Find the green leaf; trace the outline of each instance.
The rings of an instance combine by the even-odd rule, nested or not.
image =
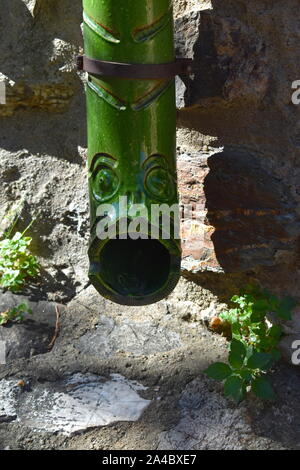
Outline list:
[[[257,310],[267,312],[269,308],[269,302],[266,298],[262,298],[256,301],[255,300],[254,306],[254,310]]]
[[[247,345],[245,345],[246,349],[246,359],[248,360],[251,355],[253,354],[254,348],[252,345],[245,344]]]
[[[266,291],[265,294],[267,297],[269,302],[270,308],[269,306],[270,311],[276,311],[278,309],[279,303],[279,299],[274,295],[273,295]]]
[[[27,313],[32,313],[30,309],[28,309],[28,307],[27,303],[22,303],[14,307],[7,311],[0,314],[0,325],[6,324],[9,322],[22,322],[24,319],[24,315],[27,311]]]
[[[210,365],[204,372],[207,376],[216,380],[221,381],[225,380],[226,378],[232,374],[232,371],[230,367],[226,364],[221,362],[217,362],[217,363]]]
[[[18,241],[21,237],[22,239],[22,234],[20,232],[16,232],[12,239],[12,241]]]
[[[240,336],[241,334],[241,327],[240,323],[236,322],[237,323],[232,324],[232,333],[233,335],[237,335]]]
[[[274,390],[271,384],[267,378],[265,377],[258,377],[253,381],[252,385],[252,389],[256,396],[263,399],[268,400],[274,400],[276,397]]]
[[[226,381],[224,385],[224,392],[225,396],[229,396],[233,398],[237,403],[241,401],[245,396],[246,390],[246,386],[244,382],[244,380],[237,376],[231,375]]]
[[[276,312],[279,317],[285,320],[291,320],[291,311],[297,304],[297,302],[293,299],[289,297],[285,297],[287,298],[282,299]]]
[[[26,310],[27,308],[27,304],[26,303],[22,303],[18,305],[17,309],[20,310]]]
[[[220,318],[224,321],[226,321],[232,324],[236,323],[238,319],[238,309],[230,309],[229,311],[221,313],[220,316]]]
[[[36,258],[31,254],[28,248],[32,240],[31,237],[26,237],[18,231],[12,239],[5,239],[0,242],[0,286],[13,291],[17,291],[21,289],[24,283],[27,278],[34,277],[37,275],[40,268]]]
[[[251,322],[254,323],[261,323],[263,322],[266,315],[267,311],[261,310],[255,310],[255,308],[251,315]]]
[[[239,374],[242,378],[243,379],[247,382],[251,382],[253,378],[254,377],[250,371],[246,369],[243,369],[238,372]]]
[[[281,326],[279,325],[274,325],[269,329],[268,333],[268,337],[269,336],[278,340],[282,336],[283,330]]]
[[[262,369],[269,365],[273,362],[273,357],[271,354],[258,352],[254,352],[249,358],[247,362],[247,367],[251,369]]]
[[[233,339],[231,342],[230,346],[229,361],[230,364],[233,368],[238,369],[243,365],[246,354],[246,349],[243,343],[242,342],[237,340],[238,339]]]
[[[280,349],[275,348],[274,349],[270,351],[271,356],[272,355],[274,362],[278,361],[280,359],[281,355],[280,351],[278,350]]]

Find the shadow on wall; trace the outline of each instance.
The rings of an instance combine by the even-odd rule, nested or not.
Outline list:
[[[0,110],[1,131],[0,136],[0,148],[13,152],[26,148],[31,154],[47,154],[81,164],[82,160],[78,153],[78,146],[86,147],[85,108],[85,99],[82,83],[72,65],[82,43],[82,35],[80,25],[82,21],[82,0],[54,0],[49,3],[39,0],[35,2],[34,9],[31,13],[22,0],[3,0],[2,11],[0,20],[1,52],[2,58],[0,72],[15,84],[8,89],[7,107]],[[13,113],[4,115],[11,105]]]
[[[85,99],[78,96],[73,101],[66,112],[49,116],[49,112],[42,112],[38,110],[25,111],[19,110],[13,117],[5,118],[0,118],[0,148],[4,149],[9,152],[18,152],[18,155],[25,156],[24,149],[30,154],[37,155],[48,155],[82,165],[84,161],[78,152],[78,146],[84,148],[86,145],[86,130],[84,117],[85,109]]]
[[[275,104],[272,89],[272,64],[269,57],[270,51],[266,46],[268,38],[261,29],[263,25],[259,24],[260,30],[256,30],[254,26],[261,12],[258,6],[257,11],[248,11],[247,1],[238,2],[231,0],[212,0],[213,9],[199,11],[183,16],[177,20],[175,29],[176,51],[178,56],[194,57],[194,74],[190,77],[183,77],[186,88],[184,99],[186,108],[180,109],[179,122],[184,126],[188,124],[208,135],[216,135],[226,142],[232,143],[237,135],[240,143],[244,136],[249,139],[248,129],[244,127],[251,123],[259,108],[259,113],[264,113],[264,105],[270,106]]]
[[[298,150],[291,143],[289,132],[291,123],[296,117],[291,105],[287,106],[283,101],[284,89],[280,78],[275,84],[275,78],[280,76],[281,70],[291,66],[291,57],[280,55],[276,38],[282,34],[280,21],[272,23],[274,29],[269,29],[270,14],[266,14],[265,2],[255,3],[212,0],[213,9],[195,12],[177,20],[178,38],[177,54],[195,57],[195,75],[185,79],[185,107],[179,111],[179,122],[181,126],[197,130],[204,134],[218,137],[217,146],[224,148],[207,159],[209,171],[203,181],[207,213],[207,224],[213,226],[215,230],[211,238],[214,248],[214,256],[225,274],[203,272],[196,277],[199,283],[211,284],[218,295],[226,278],[240,273],[242,282],[246,273],[250,280],[254,277],[273,289],[299,297],[299,257],[300,223],[297,208],[300,202],[299,187],[300,170],[297,161]],[[275,56],[282,57],[282,63],[274,61]]]
[[[264,155],[252,154],[248,151],[225,146],[223,151],[215,154],[208,158],[209,171],[204,181],[204,189],[206,200],[207,217],[210,224],[216,228],[212,238],[216,256],[221,267],[227,272],[243,271],[258,266],[274,266],[276,252],[287,249],[286,254],[296,249],[298,224],[295,203],[286,184],[262,166]]]

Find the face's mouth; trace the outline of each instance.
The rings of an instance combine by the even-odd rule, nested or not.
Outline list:
[[[161,288],[167,281],[170,268],[170,255],[167,249],[158,240],[146,239],[133,240],[129,239],[124,240],[120,239],[108,240],[100,254],[101,276],[112,290],[123,296],[146,296],[155,292]]]
[[[174,288],[178,281],[180,273],[180,249],[176,255],[170,252],[166,244],[158,239],[133,239],[129,238],[125,239],[116,238],[107,240],[100,249],[91,261],[90,270],[90,279],[95,288],[103,295],[113,301],[125,305],[147,305],[158,301],[167,296]]]

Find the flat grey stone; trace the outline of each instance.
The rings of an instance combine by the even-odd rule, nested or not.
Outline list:
[[[24,358],[28,358],[35,355],[49,352],[49,344],[54,334],[56,321],[55,303],[44,301],[29,301],[27,297],[14,294],[10,292],[6,292],[0,294],[0,311],[2,312],[25,302],[32,311],[32,315],[25,313],[23,322],[17,323],[10,322],[3,326],[0,326],[0,331],[1,353],[5,352],[5,358],[2,353],[0,359],[0,363],[10,362],[15,359]]]
[[[15,419],[23,425],[37,431],[44,431],[52,433],[58,432],[68,435],[96,427],[105,426],[117,421],[136,421],[151,402],[139,396],[138,391],[147,389],[135,381],[130,381],[118,374],[112,374],[109,380],[90,373],[86,374],[76,373],[54,384],[43,384],[39,385],[31,391],[25,392],[18,392],[16,382],[4,380],[0,381],[0,420],[7,421]]]
[[[154,354],[158,352],[162,352],[181,347],[182,345],[179,334],[162,327],[154,323],[148,322],[136,322],[126,319],[118,324],[112,318],[102,315],[95,331],[88,332],[81,337],[77,343],[76,347],[85,354],[98,355],[102,357],[108,357],[113,355],[120,351],[130,352],[136,356]]]
[[[241,450],[250,448],[261,449],[266,449],[269,445],[273,449],[277,448],[273,441],[254,434],[246,410],[246,405],[243,404],[239,406],[233,405],[224,396],[211,388],[209,380],[202,376],[192,381],[183,392],[178,404],[181,412],[181,418],[177,424],[167,432],[160,433],[158,450]],[[278,449],[283,448],[278,442]]]
[[[0,422],[6,422],[14,420],[17,416],[16,407],[16,400],[17,388],[16,381],[8,380],[1,380],[0,383]]]

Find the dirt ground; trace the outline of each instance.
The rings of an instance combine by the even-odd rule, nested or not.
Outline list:
[[[174,293],[167,299],[155,305],[140,308],[118,306],[101,298],[90,285],[65,307],[47,303],[31,303],[36,314],[22,324],[3,329],[9,350],[8,363],[0,367],[0,449],[118,449],[141,450],[264,449],[300,449],[299,369],[280,364],[272,374],[272,380],[278,396],[275,403],[264,403],[252,396],[238,406],[222,395],[222,385],[207,378],[202,372],[211,362],[226,359],[226,339],[209,331],[205,324],[205,316],[212,313],[214,303],[206,309],[195,304],[193,310],[186,298],[191,291],[208,304],[210,295],[183,279]],[[60,314],[60,331],[52,350],[48,352],[25,349],[23,345],[33,340],[28,336],[33,330],[52,338],[55,328],[57,310]],[[100,396],[105,387],[109,387],[111,379],[115,387],[128,387],[134,396],[128,403],[120,393],[112,404],[107,405],[110,397]],[[96,415],[104,408],[116,416],[100,426]],[[11,295],[11,302],[17,300]],[[18,350],[24,353],[13,354]]]

